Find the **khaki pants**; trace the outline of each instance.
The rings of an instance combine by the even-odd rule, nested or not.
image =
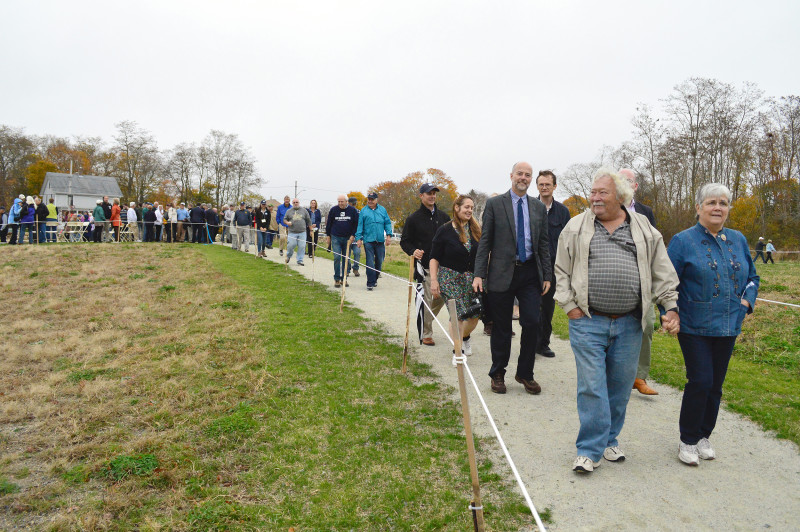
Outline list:
[[[248,226],[236,226],[237,241],[234,248],[238,250],[243,245],[245,253],[249,251],[250,237],[251,228]]]
[[[132,238],[132,242],[136,242],[139,238],[138,224],[134,222],[128,224],[128,228]]]
[[[645,314],[646,324],[643,332],[636,378],[647,379],[651,363],[651,348],[654,328],[655,316],[654,307],[651,303]]]
[[[280,224],[279,229],[279,247],[280,251],[286,250],[287,242],[287,228]]]
[[[424,301],[430,308],[433,314],[426,308],[423,314],[423,338],[428,338],[432,337],[432,330],[433,316],[438,314],[446,302],[440,296],[434,299],[431,290],[431,278],[429,269],[425,269],[425,280],[423,284],[424,290]]]

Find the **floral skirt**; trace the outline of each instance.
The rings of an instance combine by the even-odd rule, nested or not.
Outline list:
[[[472,283],[474,278],[473,273],[468,271],[460,273],[448,268],[440,266],[438,273],[438,279],[443,300],[455,299],[457,314],[462,314],[468,306],[473,294]]]

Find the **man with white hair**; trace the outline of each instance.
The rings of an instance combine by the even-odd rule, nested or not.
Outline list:
[[[133,201],[129,203],[129,208],[127,211],[127,219],[128,229],[131,235],[132,241],[135,242],[139,240],[138,220],[135,208],[137,203]]]
[[[678,278],[667,254],[661,235],[644,216],[628,211],[624,206],[630,203],[633,191],[627,180],[607,169],[599,169],[594,177],[590,195],[590,209],[571,219],[560,235],[555,266],[556,286],[555,299],[569,317],[569,339],[576,361],[578,382],[577,405],[580,427],[576,443],[577,455],[572,471],[587,473],[599,466],[601,457],[613,462],[624,460],[625,456],[619,447],[617,438],[621,431],[635,376],[645,319],[641,310],[655,302],[666,311],[661,323],[668,332],[677,333],[679,329],[677,302]]]
[[[644,395],[658,395],[658,392],[648,385],[646,379],[648,378],[651,361],[651,352],[653,332],[653,326],[655,319],[655,315],[653,305],[648,305],[644,310],[646,323],[644,325],[636,378],[632,387]],[[653,227],[656,227],[655,217],[651,208],[639,202],[635,201],[635,194],[639,187],[637,176],[634,170],[626,168],[621,168],[618,173],[631,185],[633,191],[633,195],[630,202],[626,207],[629,212],[635,212],[644,215]]]

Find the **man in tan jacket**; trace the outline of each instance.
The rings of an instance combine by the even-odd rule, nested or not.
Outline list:
[[[574,471],[587,473],[599,466],[601,456],[610,461],[625,460],[616,440],[624,423],[626,409],[636,374],[643,327],[647,321],[642,310],[655,302],[666,311],[661,323],[668,332],[677,333],[679,329],[677,302],[678,278],[666,251],[661,234],[651,225],[645,216],[627,210],[624,206],[630,204],[632,189],[628,181],[608,169],[599,169],[593,179],[589,210],[571,219],[560,235],[555,266],[556,289],[554,298],[568,315],[570,343],[576,360],[578,379],[577,405],[580,422]]]

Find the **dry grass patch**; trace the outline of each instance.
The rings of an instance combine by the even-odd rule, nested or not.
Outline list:
[[[226,349],[218,338],[237,338],[252,346],[252,330],[247,324],[247,295],[228,279],[210,274],[214,267],[187,247],[164,259],[162,246],[102,245],[98,246],[24,246],[5,248],[0,287],[3,301],[12,302],[18,318],[0,333],[4,354],[0,361],[0,432],[3,443],[0,458],[0,476],[12,478],[22,467],[31,473],[14,481],[20,491],[4,496],[0,504],[13,510],[0,516],[0,529],[55,523],[82,528],[105,528],[114,519],[146,507],[148,498],[136,476],[105,479],[116,458],[130,454],[156,452],[160,463],[145,475],[151,483],[168,485],[180,495],[185,475],[173,473],[176,457],[165,451],[173,442],[184,440],[182,433],[203,420],[186,417],[194,409],[215,410],[232,401],[230,391],[191,377]],[[213,303],[233,298],[243,303],[236,317]],[[227,370],[247,374],[246,368],[224,361]],[[67,502],[57,495],[67,489],[73,494]],[[174,508],[186,505],[177,494]],[[263,375],[257,374],[252,382],[263,382]]]

